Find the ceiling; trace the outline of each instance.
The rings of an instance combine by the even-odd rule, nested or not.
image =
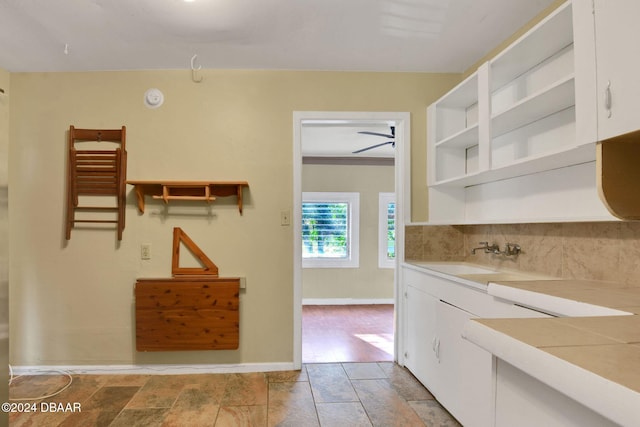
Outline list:
[[[240,69],[436,72],[463,72],[550,4],[554,0],[191,0],[0,0],[0,67],[11,72],[158,69],[188,69],[195,54],[194,67]]]
[[[191,0],[0,0],[0,68],[13,72],[37,72],[160,69],[188,69],[192,64],[196,68],[424,72],[463,72],[555,0]],[[303,129],[303,154],[312,157],[371,157],[393,158],[394,150],[389,144],[354,156],[352,151],[389,140],[381,137],[357,134],[361,131],[389,133],[390,123],[384,121],[352,122],[306,124]]]

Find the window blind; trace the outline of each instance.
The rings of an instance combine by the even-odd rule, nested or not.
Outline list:
[[[390,202],[387,206],[387,258],[394,259],[395,257],[395,202]]]
[[[349,258],[349,244],[348,240],[349,232],[348,228],[349,220],[349,204],[345,202],[302,202],[302,228],[303,258]]]

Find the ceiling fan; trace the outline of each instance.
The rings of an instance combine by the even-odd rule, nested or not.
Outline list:
[[[363,131],[357,132],[360,134],[364,134],[369,135],[378,136],[391,139],[392,140],[381,143],[372,145],[352,152],[354,154],[360,153],[366,151],[379,147],[386,145],[391,144],[392,147],[395,147],[395,126],[390,126],[391,133],[389,134],[378,133],[378,132]]]

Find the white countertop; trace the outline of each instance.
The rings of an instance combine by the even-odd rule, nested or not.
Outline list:
[[[439,277],[450,280],[454,279],[458,283],[487,292],[487,287],[491,282],[506,281],[521,281],[544,280],[551,280],[556,278],[535,273],[524,272],[515,270],[498,270],[488,266],[465,262],[413,261],[405,261],[404,266]]]
[[[640,288],[613,282],[578,280],[565,280],[526,272],[497,270],[489,266],[460,262],[407,261],[404,266],[486,292],[490,295],[559,317],[512,319],[473,319],[468,322],[463,332],[463,337],[531,376],[617,423],[627,426],[640,426],[640,317],[633,314],[640,314]]]
[[[496,280],[488,284],[487,291],[490,295],[505,299],[559,316],[603,316],[633,314],[639,312],[640,304],[640,287],[633,287],[615,282],[565,279],[567,280],[535,281],[537,280],[511,281]]]
[[[518,281],[490,283],[487,288],[489,294],[550,313],[566,316],[587,316],[537,319],[476,319],[468,322],[462,336],[533,377],[619,424],[627,426],[637,426],[640,421],[640,318],[632,313],[640,313],[640,289],[609,282],[570,280],[550,281]]]

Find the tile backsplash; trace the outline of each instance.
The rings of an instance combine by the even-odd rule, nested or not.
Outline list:
[[[405,259],[410,260],[439,261],[465,261],[505,268],[539,273],[569,279],[604,280],[640,285],[640,222],[591,222],[593,223],[506,224],[450,226],[407,226],[405,230]],[[483,241],[499,244],[502,249],[506,243],[518,243],[523,251],[517,257],[507,257],[503,255],[486,254],[479,250],[474,256],[470,250]]]

